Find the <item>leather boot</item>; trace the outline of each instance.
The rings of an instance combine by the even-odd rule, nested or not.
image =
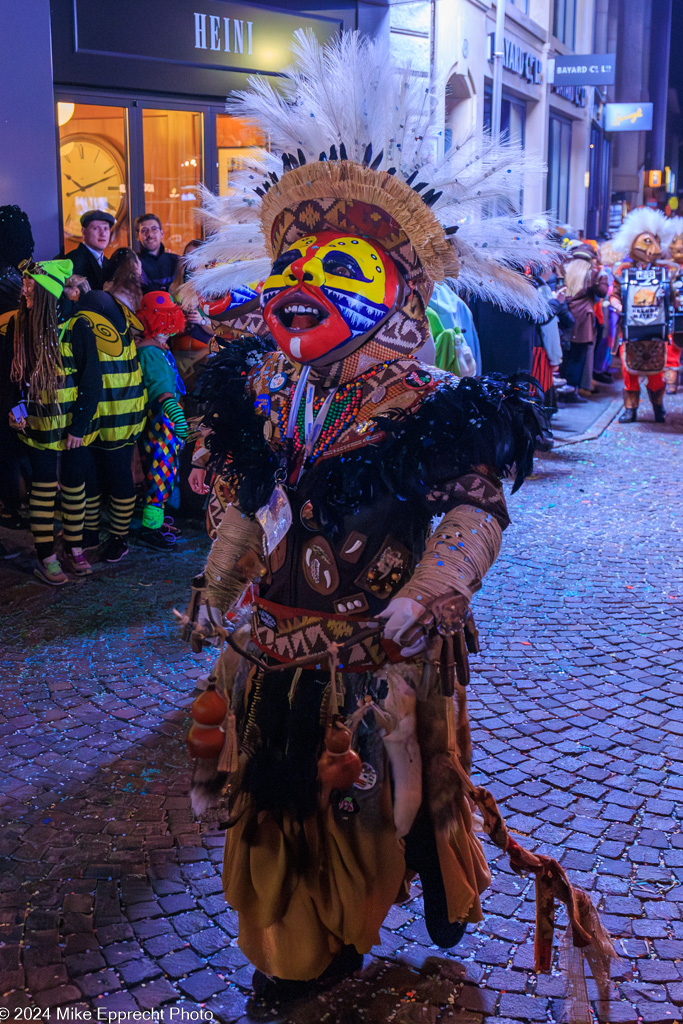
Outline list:
[[[623,412],[619,418],[619,423],[632,423],[637,421],[637,410],[639,405],[640,395],[640,391],[635,391],[624,389],[623,392],[624,405],[625,407]]]
[[[656,423],[664,423],[666,419],[666,412],[663,405],[664,396],[665,392],[665,388],[662,388],[657,391],[653,391],[648,388],[648,392],[652,406],[654,415],[654,419]]]
[[[677,393],[678,385],[678,367],[666,367],[663,372],[665,384],[666,394],[671,395]]]

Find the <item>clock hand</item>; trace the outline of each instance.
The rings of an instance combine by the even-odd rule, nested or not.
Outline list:
[[[84,192],[95,185],[96,185],[113,177],[113,175],[108,175],[108,176],[86,185],[83,185],[76,189],[66,194],[67,198],[73,195],[77,192]],[[74,184],[78,184],[78,183],[74,181]]]
[[[79,187],[79,189],[81,189],[85,186],[81,186],[73,177],[66,173],[63,175],[70,181]],[[69,195],[73,194],[74,193],[69,193]]]
[[[86,190],[94,186],[112,178],[115,175],[110,174],[102,178],[83,186],[83,189]]]

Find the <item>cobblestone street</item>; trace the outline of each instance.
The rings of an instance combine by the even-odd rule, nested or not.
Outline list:
[[[607,1001],[588,983],[596,1020],[618,1024],[683,1021],[683,670],[680,470],[683,453],[683,395],[669,401],[668,425],[655,428],[643,387],[643,422],[631,427],[613,423],[600,439],[560,448],[538,461],[536,475],[508,502],[513,524],[506,533],[501,556],[473,603],[484,651],[474,660],[470,700],[477,781],[491,788],[522,844],[558,857],[574,881],[590,892],[622,955]],[[32,578],[27,536],[3,532],[3,541],[23,542],[22,557],[0,564],[0,608],[3,620],[2,827],[0,834],[0,1006],[122,1011],[180,1006],[209,1010],[222,1023],[245,1019],[252,969],[236,945],[237,916],[224,902],[221,885],[222,832],[196,823],[189,806],[185,736],[195,680],[206,671],[210,655],[193,656],[179,641],[171,610],[186,604],[189,579],[200,566],[209,544],[198,532],[171,556],[135,548],[119,566],[98,566],[93,577],[53,593]],[[429,946],[417,884],[408,903],[393,908],[363,975],[293,1011],[287,1019],[298,1022],[459,1022],[463,1024],[560,1021],[564,991],[556,954],[552,975],[533,974],[534,884],[513,874],[487,843],[494,878],[484,903],[485,917],[449,955]]]

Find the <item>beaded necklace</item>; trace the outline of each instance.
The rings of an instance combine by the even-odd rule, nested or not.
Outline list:
[[[311,454],[310,463],[314,462],[337,441],[344,431],[350,427],[357,417],[361,407],[363,392],[366,384],[379,372],[390,365],[394,360],[388,360],[371,368],[370,370],[349,382],[338,390],[332,403],[319,438]],[[305,432],[305,405],[301,403],[297,413],[297,418],[293,438],[294,449],[297,453],[303,446],[303,439]],[[278,422],[281,436],[285,436],[293,394],[293,388],[278,410]],[[315,398],[314,403],[314,415],[323,406],[324,398]]]

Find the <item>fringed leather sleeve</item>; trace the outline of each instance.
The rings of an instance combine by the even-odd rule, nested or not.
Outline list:
[[[234,605],[249,584],[261,578],[266,570],[262,558],[262,529],[257,522],[241,514],[235,506],[228,505],[206,563],[204,596],[210,605],[224,612]]]
[[[502,536],[501,526],[493,514],[471,505],[460,505],[447,513],[428,541],[424,552],[411,578],[396,596],[411,598],[429,609],[442,598],[459,593],[469,602],[476,591],[480,588],[483,577],[495,561],[500,549]]]

